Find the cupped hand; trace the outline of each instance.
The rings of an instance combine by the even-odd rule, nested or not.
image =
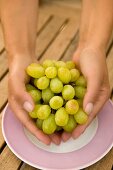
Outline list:
[[[92,121],[98,113],[108,99],[110,94],[110,90],[108,76],[107,70],[106,59],[105,53],[96,49],[88,48],[85,49],[76,51],[73,57],[73,60],[76,64],[78,68],[79,68],[86,79],[87,81],[87,91],[84,98],[83,104],[83,108],[85,112],[89,115],[88,117],[88,121],[83,125],[78,125],[77,128],[75,128],[71,134],[70,134],[66,132],[63,133],[62,136],[63,141],[65,141],[72,137],[75,139],[81,135]]]
[[[18,58],[20,57],[17,57],[17,59],[10,62],[9,67],[9,72],[8,91],[8,100],[12,110],[13,110],[14,113],[24,126],[35,136],[41,141],[46,144],[48,145],[52,142],[56,143],[54,144],[59,144],[60,142],[60,138],[58,135],[54,134],[49,136],[45,134],[40,130],[38,129],[33,121],[29,116],[28,112],[31,112],[34,108],[34,103],[31,96],[27,93],[25,86],[25,84],[29,81],[29,77],[27,75],[25,70],[28,65],[33,62],[34,62],[33,60],[29,59],[29,57],[22,61],[23,60]]]

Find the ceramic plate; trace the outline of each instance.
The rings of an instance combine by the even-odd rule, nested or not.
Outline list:
[[[54,144],[49,145],[51,146],[47,146],[39,141],[26,129],[25,129],[15,116],[8,105],[7,106],[4,111],[3,115],[2,124],[2,129],[5,140],[9,147],[15,155],[23,161],[32,166],[40,169],[49,170],[78,170],[84,168],[93,164],[98,161],[107,154],[112,147],[113,145],[113,105],[111,101],[109,100],[105,105],[98,115],[98,117],[93,120],[93,121],[83,134],[77,139],[75,140],[71,139],[65,143],[62,142],[58,147]]]

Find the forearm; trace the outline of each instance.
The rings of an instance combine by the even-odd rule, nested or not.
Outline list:
[[[82,44],[84,44],[85,47],[93,47],[105,50],[107,45],[112,31],[113,25],[113,1],[111,0],[84,0],[83,3],[83,9],[81,18],[80,35],[79,46]]]
[[[38,0],[1,0],[0,3],[0,13],[3,30],[5,42],[5,47],[8,53],[9,59],[10,60],[14,57],[18,57],[23,59],[23,56],[29,56],[34,57],[35,55],[36,34],[37,27],[38,9]]]

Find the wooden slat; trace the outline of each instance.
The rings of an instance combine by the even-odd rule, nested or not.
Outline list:
[[[113,88],[113,45],[112,48],[109,54],[108,53],[107,62],[108,72],[110,85],[111,92]]]
[[[40,60],[42,61],[46,59],[46,58],[53,59],[53,58],[57,60],[61,58],[66,49],[69,45],[77,31],[78,27],[78,23],[77,20],[72,21],[72,20],[68,22],[68,23],[61,32],[56,38],[55,40],[48,49],[43,56],[44,57]]]
[[[33,167],[28,165],[29,164],[24,163],[20,169],[21,170],[40,170],[38,169]]]
[[[3,50],[4,46],[4,42],[2,30],[1,23],[0,26],[0,52]]]
[[[75,0],[61,0],[63,1],[59,0],[52,0],[52,3],[56,5],[61,5],[59,6],[67,7],[72,9],[77,8],[81,8],[82,1],[80,0],[76,0],[76,2],[75,4]]]
[[[57,4],[53,5],[55,4],[51,2],[53,1],[48,1],[48,2],[42,5],[41,10],[45,12],[47,14],[54,15],[58,16],[67,17],[71,19],[73,18],[73,19],[77,18],[79,21],[80,17],[80,8],[74,8],[76,9],[69,8],[69,6],[66,7],[65,5],[65,7]]]
[[[1,149],[5,142],[5,141],[2,134],[2,114],[0,114],[0,149]]]
[[[7,81],[8,79],[8,75],[4,77],[0,83],[0,111],[2,107],[5,103],[6,103],[8,94],[8,85]]]
[[[0,80],[1,78],[5,73],[8,69],[8,61],[6,56],[6,52],[4,51],[0,56]]]
[[[6,146],[1,154],[0,159],[0,170],[17,170],[21,163],[21,160],[16,157],[11,151],[8,147],[9,146]]]
[[[54,38],[65,21],[65,18],[62,18],[54,16],[52,20],[51,21],[41,33],[38,37],[36,43],[36,54],[39,58],[40,56],[48,46]]]
[[[39,21],[37,23],[37,32],[38,32],[44,27],[42,26],[46,26],[45,25],[51,16],[49,14],[47,15],[40,11],[42,10],[40,8],[39,15],[39,20],[38,18]]]
[[[78,42],[78,31],[77,34],[74,38],[72,42],[67,50],[64,55],[62,59],[63,61],[67,61],[72,59],[73,55],[77,48]]]

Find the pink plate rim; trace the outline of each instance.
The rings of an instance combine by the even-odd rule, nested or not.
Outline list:
[[[2,120],[2,132],[5,140],[7,144],[10,149],[18,158],[31,166],[35,167],[36,168],[47,170],[54,170],[52,169],[39,166],[36,164],[32,163],[29,161],[25,159],[21,156],[18,154],[19,153],[15,151],[7,139],[6,135],[5,137],[4,124],[3,124],[5,117],[5,113],[8,106],[8,103],[3,111]],[[76,170],[83,169],[89,166],[90,166],[95,163],[101,159],[111,150],[113,146],[113,141],[110,146],[109,146],[105,152],[103,152],[103,154],[96,159],[90,162],[85,164],[82,166],[76,167],[78,168],[74,168],[64,169],[67,170]],[[109,99],[109,104],[110,102],[113,107],[113,102]],[[62,169],[53,169],[56,170],[64,170]]]

